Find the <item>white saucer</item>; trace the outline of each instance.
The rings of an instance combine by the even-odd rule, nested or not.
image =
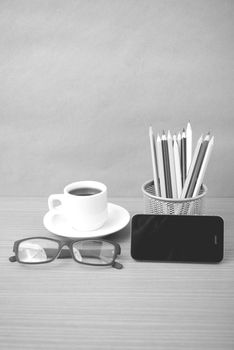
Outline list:
[[[55,234],[60,236],[74,238],[91,238],[105,236],[118,231],[125,227],[128,223],[130,219],[130,215],[127,210],[122,207],[112,203],[108,203],[108,218],[104,225],[98,229],[91,231],[79,231],[72,227],[67,218],[62,214],[61,206],[46,213],[43,220],[44,225],[46,229]]]

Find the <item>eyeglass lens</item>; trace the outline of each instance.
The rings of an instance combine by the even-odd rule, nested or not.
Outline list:
[[[50,240],[46,239],[30,239],[23,241],[19,244],[18,249],[18,257],[19,261],[27,263],[32,263],[47,262],[53,259],[56,255],[59,249],[59,244],[55,241]]]
[[[73,243],[72,247],[73,251],[73,253],[77,261],[88,264],[97,265],[107,265],[112,263],[114,258],[115,250],[115,249],[114,245],[108,242],[95,240],[83,240],[85,241],[80,241]]]

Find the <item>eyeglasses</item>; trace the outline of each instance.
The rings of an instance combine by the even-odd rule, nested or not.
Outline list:
[[[23,264],[42,264],[51,262],[57,258],[68,258],[72,257],[75,261],[81,264],[97,266],[111,266],[118,269],[122,269],[123,265],[115,261],[117,257],[121,252],[121,249],[118,243],[103,240],[95,239],[71,240],[64,240],[60,241],[55,239],[42,237],[34,237],[19,240],[14,243],[13,252],[16,254],[8,259],[12,262],[16,261]],[[66,246],[69,249],[62,249]]]

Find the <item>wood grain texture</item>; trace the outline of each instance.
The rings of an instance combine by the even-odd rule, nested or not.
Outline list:
[[[123,270],[108,268],[96,268],[81,266],[70,259],[60,260],[50,264],[29,267],[8,262],[8,258],[12,253],[12,246],[14,241],[23,237],[38,235],[50,235],[42,224],[42,218],[48,208],[46,198],[0,198],[0,222],[1,226],[0,243],[0,311],[0,348],[4,350],[19,349],[85,349],[127,349],[234,349],[234,240],[233,236],[234,220],[233,210],[234,199],[207,199],[205,213],[223,216],[225,223],[225,257],[223,262],[218,265],[166,263],[143,263],[134,261],[130,256],[130,246],[129,227],[108,237],[119,242],[122,248],[120,260],[124,266]],[[112,202],[124,206],[132,214],[142,212],[142,199],[130,198],[112,198]]]

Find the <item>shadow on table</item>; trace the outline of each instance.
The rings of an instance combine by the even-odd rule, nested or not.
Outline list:
[[[106,237],[109,241],[110,240],[116,241],[121,244],[121,243],[126,242],[130,240],[130,221],[125,228],[122,229],[111,234]]]

